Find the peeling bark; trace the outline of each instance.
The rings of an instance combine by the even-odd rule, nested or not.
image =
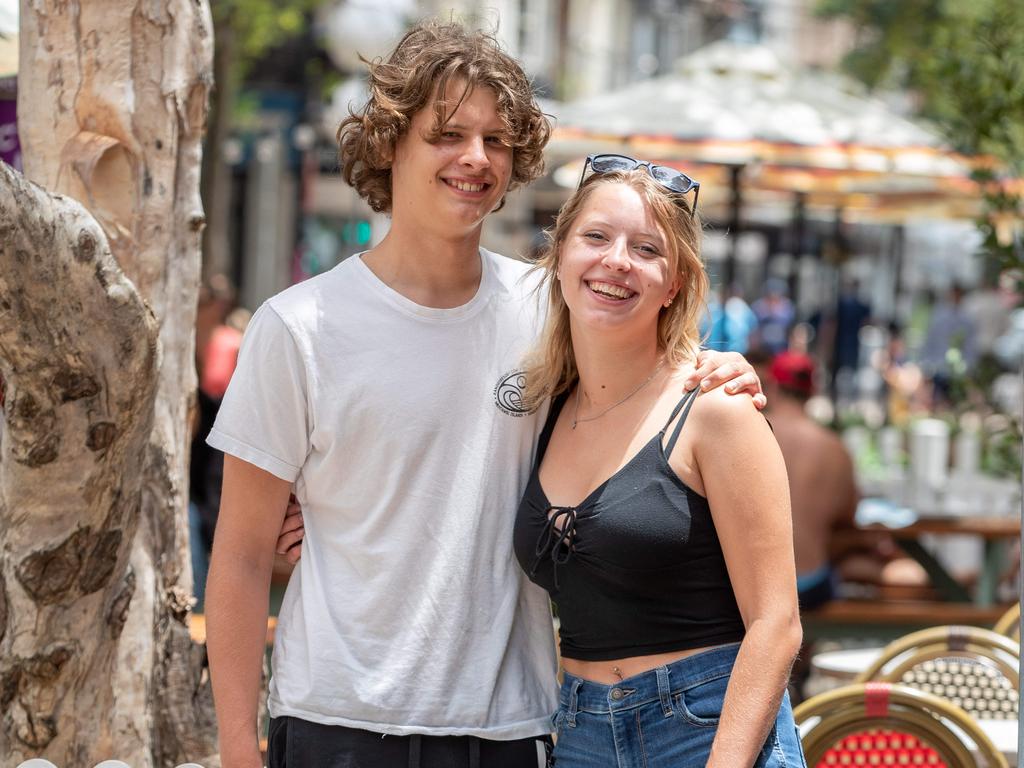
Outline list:
[[[203,217],[198,191],[202,131],[211,79],[212,28],[205,0],[22,0],[19,130],[28,180],[0,164],[0,374],[6,385],[0,452],[0,751],[5,763],[43,756],[60,766],[92,765],[113,756],[140,768],[192,761],[214,752],[213,721],[201,650],[192,646],[185,623],[191,590],[187,542],[187,407],[194,386],[193,333]]]

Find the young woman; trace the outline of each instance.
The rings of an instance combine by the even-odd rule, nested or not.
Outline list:
[[[579,189],[562,209],[540,263],[550,288],[545,333],[527,371],[528,400],[554,399],[517,517],[514,536],[517,558],[532,580],[549,590],[560,617],[561,654],[565,673],[555,725],[557,768],[799,766],[804,764],[786,692],[789,669],[801,642],[787,481],[783,461],[768,424],[748,398],[694,390],[679,400],[680,384],[693,370],[707,281],[699,255],[700,225],[685,197],[699,185],[676,171],[616,155],[589,157]]]

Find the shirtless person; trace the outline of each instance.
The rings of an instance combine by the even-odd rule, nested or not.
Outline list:
[[[928,576],[920,565],[901,552],[889,532],[857,530],[854,526],[854,516],[859,500],[853,463],[840,438],[832,431],[815,422],[805,412],[806,403],[813,393],[814,362],[802,353],[787,351],[775,357],[764,379],[771,404],[769,417],[786,463],[789,480],[794,529],[794,542],[801,610],[811,610],[833,599],[839,582],[853,582],[881,587],[898,588],[904,594],[919,594],[928,585]]]
[[[818,607],[834,597],[836,582],[834,570],[829,558],[832,539],[836,529],[852,527],[858,498],[852,461],[839,437],[806,415],[804,408],[813,391],[814,361],[801,353],[786,351],[776,356],[771,363],[768,382],[771,405],[769,417],[787,466],[793,518],[794,543],[800,605],[804,611]]]

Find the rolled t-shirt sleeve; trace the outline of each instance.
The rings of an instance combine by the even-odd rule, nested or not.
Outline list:
[[[307,387],[307,372],[301,352],[284,321],[269,304],[264,304],[253,317],[244,335],[236,366],[207,442],[212,447],[243,460],[289,482],[296,479],[309,451],[311,420]]]

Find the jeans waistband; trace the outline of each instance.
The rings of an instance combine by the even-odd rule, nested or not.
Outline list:
[[[601,713],[638,707],[658,700],[667,714],[671,714],[671,696],[675,693],[731,674],[740,643],[733,643],[704,651],[625,679],[613,686],[597,683],[565,673],[560,692],[560,704],[570,722],[574,724],[576,712],[582,711]]]

